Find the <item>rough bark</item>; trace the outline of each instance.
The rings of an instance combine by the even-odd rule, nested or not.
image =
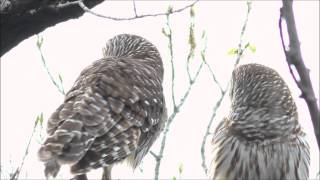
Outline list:
[[[64,0],[0,0],[1,5],[0,10],[1,20],[0,18],[1,32],[1,42],[0,57],[21,42],[29,37],[41,32],[47,28],[55,25],[58,23],[66,21],[70,19],[78,18],[83,15],[85,11],[76,3],[78,1],[72,0],[68,1]],[[104,1],[102,0],[83,0],[83,3],[89,8],[91,8]]]
[[[310,71],[306,66],[303,60],[300,47],[300,42],[298,36],[294,15],[293,8],[293,0],[282,0],[283,5],[280,10],[279,26],[280,30],[280,35],[282,43],[283,48],[289,68],[291,74],[292,74],[293,78],[301,91],[302,92],[301,97],[304,98],[308,107],[311,118],[314,127],[314,131],[316,138],[318,147],[320,150],[320,112],[312,85],[309,73]],[[289,49],[286,48],[283,36],[282,23],[283,18],[286,22],[289,40]],[[294,66],[298,73],[297,77],[293,72],[292,66]]]

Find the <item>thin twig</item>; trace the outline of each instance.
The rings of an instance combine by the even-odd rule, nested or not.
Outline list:
[[[300,44],[298,36],[292,7],[293,1],[291,0],[282,0],[283,5],[280,11],[279,25],[280,33],[281,40],[283,49],[290,72],[297,85],[301,91],[301,97],[304,98],[307,104],[311,118],[314,128],[314,132],[317,140],[318,148],[320,150],[320,129],[319,125],[320,117],[319,108],[317,104],[317,100],[313,89],[309,73],[310,70],[305,66],[302,56],[300,48]],[[289,38],[289,49],[287,50],[285,46],[283,35],[282,24],[282,19],[286,20],[288,34]],[[292,66],[294,66],[298,73],[299,78],[293,73]]]
[[[59,75],[60,83],[60,85],[58,84],[52,75],[46,63],[46,61],[42,52],[42,47],[43,39],[41,37],[37,36],[38,40],[37,38],[37,47],[39,51],[43,65],[50,79],[54,85],[58,90],[61,94],[65,95],[65,93],[62,82],[61,81],[62,81],[60,76]]]
[[[172,113],[169,117],[166,124],[163,134],[161,142],[160,149],[158,154],[153,153],[150,153],[154,156],[156,160],[155,173],[154,179],[157,180],[159,179],[160,168],[161,162],[165,148],[166,144],[167,135],[169,131],[170,127],[171,124],[178,113],[179,113],[180,109],[184,104],[186,100],[189,95],[194,84],[198,78],[201,70],[204,64],[203,61],[197,69],[195,76],[189,81],[189,85],[187,89],[177,105],[176,104],[174,109]],[[167,17],[167,25],[169,28],[169,33],[164,32],[166,36],[169,40],[169,46],[170,52],[173,52],[172,45],[172,33],[170,27],[169,18],[170,14]],[[172,68],[174,68],[173,63],[173,53],[170,53],[170,56]],[[175,80],[173,79],[174,75],[171,80],[171,81]],[[172,96],[174,99],[174,94]],[[173,90],[172,93],[174,93]]]
[[[252,4],[251,0],[247,0],[247,11],[245,20],[243,25],[242,28],[240,36],[240,40],[238,46],[238,50],[236,62],[235,61],[234,67],[236,67],[238,65],[241,58],[243,54],[245,49],[247,48],[243,47],[243,40],[244,34],[246,29],[249,16],[251,9],[251,4]]]
[[[203,63],[201,63],[194,78],[192,79],[193,83],[189,84],[188,88],[178,104],[176,109],[169,117],[166,124],[163,134],[161,142],[160,150],[157,156],[158,158],[156,161],[155,175],[154,179],[157,180],[159,179],[159,171],[161,162],[166,144],[166,140],[168,132],[169,132],[170,126],[177,114],[178,112],[179,114],[180,109],[189,95],[189,94],[191,91],[192,87],[197,79],[200,72],[203,66]]]
[[[23,166],[26,158],[29,152],[30,144],[31,146],[31,141],[35,132],[36,128],[39,123],[38,119],[39,115],[36,120],[33,128],[33,130],[27,144],[26,149],[21,162],[19,166],[16,169],[12,175],[11,174],[10,180],[16,180],[18,179]]]
[[[134,12],[136,18],[138,16],[137,13],[136,7],[135,0],[132,0],[133,4]]]
[[[167,32],[168,42],[170,58],[171,68],[171,90],[172,100],[174,111],[177,107],[175,97],[174,87],[175,83],[175,69],[173,60],[174,58],[173,51],[172,34],[172,30],[170,26],[170,15],[167,15],[167,21],[166,25],[169,32]],[[169,9],[168,11],[170,11]]]
[[[152,156],[157,160],[159,159],[159,156],[157,155],[155,155],[157,154],[152,151],[149,151]]]
[[[213,79],[213,81],[219,88],[221,92],[221,96],[220,97],[216,103],[213,108],[212,114],[207,126],[206,129],[202,142],[201,149],[200,148],[201,153],[201,157],[202,161],[201,165],[206,175],[208,172],[208,167],[206,163],[205,150],[206,143],[209,135],[210,135],[210,130],[217,111],[221,105],[221,103],[225,96],[229,86],[230,82],[230,80],[228,83],[226,88],[222,89],[220,84],[217,80],[214,73],[211,68],[209,64],[207,64],[206,60],[204,55],[202,55],[202,59],[205,63],[209,70]],[[244,21],[240,35],[240,41],[239,39],[237,58],[235,63],[234,66],[235,68],[239,63],[241,58],[246,49],[247,48],[243,46],[243,39],[247,25],[248,19],[251,9],[251,1],[247,1],[247,11],[245,21]]]
[[[78,0],[80,1],[74,1],[86,12],[92,14],[98,17],[109,19],[117,21],[121,21],[130,20],[138,19],[148,17],[166,16],[171,14],[178,13],[184,11],[184,10],[189,8],[196,4],[199,0],[197,0],[186,6],[179,9],[174,10],[165,12],[165,13],[147,14],[140,15],[136,14],[135,15],[134,17],[121,18],[117,17],[108,16],[97,13],[89,9],[83,2],[83,0]]]
[[[221,93],[221,94],[225,91],[222,87],[221,85],[217,80],[216,76],[213,71],[211,67],[207,62],[206,59],[205,52],[207,48],[207,38],[205,34],[203,36],[204,43],[204,47],[201,53],[201,56],[202,60],[206,66],[208,68],[211,75],[215,84],[218,86]]]
[[[201,165],[207,175],[208,169],[208,167],[206,163],[205,151],[205,147],[207,139],[210,134],[210,130],[214,119],[216,115],[216,113],[221,104],[221,103],[225,96],[226,92],[227,91],[223,91],[223,92],[213,108],[213,111],[209,122],[206,128],[206,132],[203,138],[201,148],[201,155],[202,163]]]

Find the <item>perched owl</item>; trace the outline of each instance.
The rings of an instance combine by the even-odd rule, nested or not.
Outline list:
[[[305,134],[302,130],[298,120],[297,108],[289,90],[287,85],[277,72],[270,68],[257,64],[247,64],[239,67],[234,70],[232,76],[230,93],[231,101],[231,109],[228,117],[224,118],[216,128],[212,142],[213,146],[213,159],[211,165],[210,174],[214,180],[226,179],[231,180],[288,180],[307,179],[310,160],[309,146],[305,138]]]
[[[134,35],[122,34],[116,36],[108,41],[104,50],[104,57],[83,70],[72,88],[66,95],[64,101],[52,115],[48,121],[47,128],[48,137],[47,138],[38,152],[39,159],[45,163],[45,177],[56,176],[61,166],[67,164],[71,166],[71,173],[75,175],[74,179],[86,179],[86,173],[92,169],[96,169],[102,167],[107,171],[116,163],[127,160],[134,169],[146,154],[162,130],[167,119],[165,103],[162,86],[164,69],[160,55],[156,47],[144,38]]]

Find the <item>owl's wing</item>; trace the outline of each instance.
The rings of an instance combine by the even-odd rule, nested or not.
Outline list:
[[[157,135],[159,130],[159,123],[164,110],[164,101],[161,83],[159,77],[154,77],[153,73],[149,73],[154,69],[143,66],[137,61],[133,59],[116,59],[110,58],[96,61],[82,72],[73,87],[66,96],[64,104],[59,107],[49,120],[47,131],[51,136],[47,139],[39,152],[39,156],[42,161],[48,161],[53,158],[60,164],[73,164],[71,171],[74,173],[83,173],[90,169],[113,164],[142,149],[146,146],[150,146],[155,139],[153,134]]]

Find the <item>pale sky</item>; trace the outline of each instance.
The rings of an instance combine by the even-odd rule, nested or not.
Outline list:
[[[33,127],[36,116],[42,112],[46,121],[51,114],[63,101],[63,97],[52,84],[43,66],[36,45],[37,36],[32,36],[4,55],[1,59],[1,166],[2,170],[1,179],[7,178],[9,173],[20,163]],[[82,18],[68,21],[47,29],[39,35],[44,37],[43,52],[52,74],[57,78],[58,74],[62,74],[64,87],[67,92],[83,68],[102,57],[102,48],[107,40],[115,35],[122,33],[136,34],[145,37],[157,46],[162,56],[165,67],[165,77],[163,85],[170,115],[172,111],[170,84],[170,65],[168,57],[167,40],[161,32],[166,22],[164,16],[146,18],[129,21],[116,21],[100,18],[86,13]],[[220,95],[218,89],[214,84],[208,71],[204,68],[189,97],[172,124],[168,138],[159,178],[171,178],[178,175],[178,167],[182,162],[184,169],[180,178],[207,178],[201,167],[201,157],[200,150],[202,139],[214,105]],[[278,26],[279,10],[282,1],[254,1],[248,24],[244,42],[249,42],[257,47],[256,53],[247,53],[241,61],[245,63],[259,63],[273,68],[278,71],[288,84],[296,101],[298,107],[300,122],[308,136],[311,152],[310,179],[314,179],[319,169],[319,151],[316,144],[308,109],[303,99],[299,98],[300,92],[290,75],[281,45]],[[239,36],[246,12],[246,1],[206,1],[197,3],[195,7],[196,15],[196,37],[198,49],[201,45],[201,34],[204,29],[208,37],[207,60],[221,84],[225,86],[229,80],[235,57],[226,54],[230,49],[238,46]],[[299,1],[294,3],[295,18],[301,43],[302,55],[306,64],[310,69],[310,75],[317,98],[319,97],[319,1]],[[176,97],[178,101],[187,88],[187,76],[185,66],[186,59],[189,47],[187,43],[189,19],[189,10],[172,15],[171,22],[173,33],[174,60],[176,67]],[[36,152],[40,146],[39,132],[32,141],[29,154],[26,159],[20,178],[43,179],[43,164],[37,160]],[[128,178],[154,178],[154,157],[148,154],[141,165],[143,172],[138,169],[134,172],[124,165],[114,167],[113,178],[117,179]],[[109,16],[122,17],[131,17],[133,13],[131,1],[107,1],[92,10]],[[138,14],[165,12],[169,4],[176,8],[185,6],[191,2],[158,2],[136,1]],[[218,123],[228,112],[229,98],[225,98],[213,122]],[[200,63],[199,49],[191,65],[191,70],[193,74]],[[60,172],[59,177],[69,178],[69,169],[65,166]],[[89,178],[97,178],[101,177],[100,170],[89,174]],[[151,149],[158,153],[160,138]],[[211,136],[207,145],[207,154],[209,159]]]

